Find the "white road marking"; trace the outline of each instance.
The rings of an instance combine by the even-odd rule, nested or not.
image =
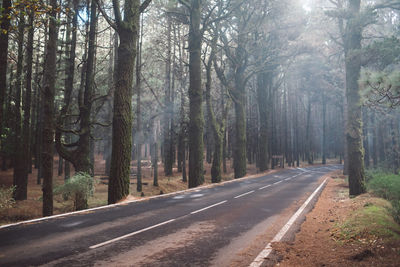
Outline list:
[[[283,181],[279,181],[274,183],[272,184],[275,185],[281,183]]]
[[[264,186],[258,189],[260,190],[270,187],[271,187],[271,185],[268,185]]]
[[[233,198],[235,198],[236,199],[244,196],[255,192],[253,189],[252,191],[250,191],[246,193],[239,195]]]
[[[103,242],[89,247],[91,249],[95,249],[99,247],[107,245],[129,237],[133,236],[138,234],[155,228],[172,222],[176,220],[177,219],[173,219],[166,221],[140,230],[112,239],[108,241]]]
[[[287,181],[293,179],[290,177],[285,179],[283,179]]]
[[[324,185],[326,183],[327,179],[325,179],[319,186],[309,197],[303,204],[289,220],[281,229],[276,235],[259,254],[255,259],[249,266],[250,267],[258,267],[262,265],[264,261],[269,255],[272,251],[271,243],[275,242],[279,242],[283,237],[298,218],[307,206],[321,189]]]
[[[60,226],[65,227],[73,227],[81,224],[86,221],[76,221],[78,222],[74,222],[67,224],[63,224]]]
[[[204,196],[204,194],[198,194],[200,193],[196,194],[190,195],[190,198],[198,198]]]
[[[228,201],[226,200],[224,201],[222,201],[218,203],[214,204],[204,208],[191,212],[190,214],[195,214],[211,208],[225,203]]]
[[[124,206],[131,203],[137,203],[155,199],[165,198],[169,196],[174,196],[185,193],[190,192],[199,192],[202,190],[214,187],[216,184],[209,184],[201,187],[188,189],[169,193],[165,194],[148,197],[132,200],[118,202],[120,203],[106,205],[88,209],[77,211],[60,214],[34,219],[3,225],[0,226],[0,229],[31,223],[39,222],[61,217],[66,217],[72,215],[80,214],[105,209],[111,208],[113,207]],[[217,185],[221,186],[226,184],[235,183],[239,183],[239,182],[254,178],[261,178],[265,176],[261,174],[256,174],[240,178],[222,182]]]

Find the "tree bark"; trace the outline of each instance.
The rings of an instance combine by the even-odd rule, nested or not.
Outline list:
[[[15,118],[15,123],[14,127],[15,135],[14,146],[15,144],[14,161],[13,184],[16,188],[14,192],[14,200],[23,200],[27,198],[27,181],[24,180],[24,153],[21,140],[22,139],[21,128],[22,115],[21,108],[22,77],[23,65],[23,58],[24,60],[23,51],[24,38],[25,22],[25,12],[24,5],[20,5],[20,9],[18,25],[18,48],[17,67],[16,76],[15,91],[16,89],[15,98],[15,108],[14,112]]]
[[[143,135],[141,123],[141,75],[141,67],[142,61],[141,63],[142,36],[142,32],[141,32],[143,24],[141,24],[139,29],[139,36],[137,45],[137,49],[136,72],[136,82],[137,104],[136,114],[137,118],[137,123],[136,127],[137,129],[136,133],[137,145],[137,192],[142,192],[142,174],[141,167],[142,149]]]
[[[259,129],[259,150],[258,167],[261,172],[266,171],[268,168],[269,157],[268,156],[268,125],[269,117],[268,110],[269,108],[266,102],[268,99],[268,87],[271,87],[272,78],[270,73],[261,73],[257,75],[257,97],[259,117],[260,128]]]
[[[373,128],[372,135],[373,133],[372,142],[373,142],[372,147],[372,151],[373,167],[376,168],[377,168],[378,162],[378,157],[377,140],[377,136],[378,126],[375,119],[376,115],[374,112],[371,117],[371,123]]]
[[[323,127],[322,146],[322,164],[326,164],[327,142],[327,134],[326,109],[326,105],[327,105],[326,101],[326,97],[324,92],[323,91],[322,100],[322,111]]]
[[[211,73],[212,69],[213,61],[215,57],[215,53],[217,37],[214,37],[210,54],[206,67],[206,97],[207,115],[209,122],[209,126],[211,131],[213,135],[214,145],[212,161],[211,174],[211,179],[212,183],[217,183],[221,182],[222,176],[221,168],[223,147],[223,135],[225,131],[224,129],[225,127],[224,116],[222,115],[221,123],[217,122],[212,106],[211,99],[211,86],[212,80]],[[224,107],[221,108],[224,110]],[[220,97],[224,97],[223,95]]]
[[[49,13],[49,29],[45,61],[47,66],[46,66],[43,79],[44,79],[44,86],[42,91],[43,107],[43,142],[42,146],[43,158],[42,165],[43,171],[43,216],[48,216],[53,214],[53,151],[54,143],[53,145],[54,135],[54,103],[55,93],[56,71],[56,64],[57,42],[58,37],[57,34],[57,0],[50,0],[50,5],[53,7]]]
[[[364,161],[363,159],[364,153],[362,141],[362,124],[360,91],[358,85],[358,80],[360,76],[361,62],[361,55],[360,51],[361,47],[362,32],[362,28],[360,24],[360,0],[350,0],[348,10],[350,17],[347,22],[345,33],[345,58],[346,80],[346,93],[348,109],[347,114],[348,119],[346,136],[348,149],[349,185],[349,195],[358,195],[364,193],[366,190],[365,186]]]
[[[130,163],[132,147],[132,94],[133,70],[136,54],[136,47],[139,27],[140,9],[143,9],[140,4],[140,0],[126,0],[124,6],[124,18],[122,21],[119,6],[117,1],[113,1],[118,33],[120,38],[120,42],[118,50],[118,58],[115,73],[114,109],[113,120],[112,151],[108,193],[108,204],[116,203],[129,195],[130,173]],[[143,3],[149,3],[149,0]]]
[[[31,171],[32,165],[31,140],[31,127],[30,123],[31,117],[32,90],[32,84],[33,62],[33,53],[34,31],[34,11],[29,9],[29,19],[28,23],[29,27],[27,44],[26,51],[26,61],[25,92],[25,96],[23,108],[24,113],[23,130],[23,143],[22,147],[24,148],[24,160],[23,158],[24,169],[22,175],[22,179],[27,192],[28,179],[28,175]]]
[[[200,0],[191,0],[190,16],[189,39],[189,74],[190,78],[189,93],[190,110],[189,115],[190,122],[189,123],[189,188],[196,187],[204,183],[203,164],[203,151],[204,147],[203,140],[204,123],[202,103],[203,101],[203,96],[201,72],[201,57],[202,33],[200,28],[202,1]]]
[[[11,0],[2,0],[2,11],[0,19],[1,24],[0,27],[0,138],[3,132],[4,112],[4,105],[5,97],[7,89],[7,72],[8,46],[9,32],[10,20],[11,4]]]

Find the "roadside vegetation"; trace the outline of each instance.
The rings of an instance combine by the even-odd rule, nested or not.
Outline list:
[[[0,211],[4,209],[12,207],[12,206],[15,202],[15,200],[13,198],[14,187],[8,187],[0,186]]]
[[[395,220],[400,224],[400,175],[391,173],[381,169],[376,169],[367,172],[367,187],[370,192],[379,197],[383,198],[387,200],[391,203],[391,207],[389,209]]]

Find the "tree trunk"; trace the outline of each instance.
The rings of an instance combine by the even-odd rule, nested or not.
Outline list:
[[[158,126],[153,120],[153,132],[151,144],[152,147],[151,152],[152,161],[153,171],[153,186],[158,186],[158,155],[159,151],[158,146]]]
[[[136,132],[137,146],[137,192],[142,192],[142,173],[141,168],[142,148],[143,136],[141,123],[141,66],[142,62],[141,61],[142,36],[142,32],[141,32],[143,24],[141,24],[139,29],[139,36],[137,45],[137,49],[136,72],[136,82],[137,104],[136,114],[137,118]]]
[[[366,168],[369,168],[370,158],[369,142],[368,137],[369,135],[368,130],[369,124],[368,126],[369,118],[367,109],[365,109],[362,111],[363,119],[363,146],[365,150],[364,159],[364,164]]]
[[[172,176],[173,158],[173,153],[171,149],[172,137],[172,133],[173,129],[171,123],[172,116],[173,110],[173,103],[171,103],[171,95],[172,91],[171,84],[171,51],[172,47],[171,42],[172,41],[171,34],[172,24],[171,20],[167,15],[167,58],[165,64],[165,99],[164,103],[165,107],[163,123],[163,133],[164,137],[163,146],[164,170],[165,176]]]
[[[140,0],[126,1],[124,7],[124,18],[121,22],[121,14],[118,6],[114,6],[114,12],[117,18],[117,27],[120,40],[118,51],[118,58],[115,73],[114,109],[113,120],[112,153],[108,192],[108,204],[116,203],[129,195],[130,173],[130,163],[132,147],[132,106],[131,102],[132,96],[133,68],[135,62],[136,52],[136,44],[137,40],[140,14],[139,10],[140,6]]]
[[[223,120],[220,124],[218,124],[212,107],[211,98],[211,86],[212,80],[211,73],[213,61],[215,57],[215,53],[217,37],[213,37],[211,52],[206,66],[206,97],[207,115],[209,122],[209,127],[213,135],[214,144],[212,165],[211,170],[211,179],[212,183],[217,183],[221,182],[222,176],[221,170],[223,143],[224,124]],[[212,138],[209,135],[208,138]]]
[[[262,73],[257,75],[257,95],[259,118],[260,127],[259,130],[259,153],[258,158],[259,156],[258,163],[259,169],[262,173],[268,169],[268,164],[269,160],[268,155],[268,121],[269,117],[268,110],[269,108],[266,102],[268,99],[268,88],[271,84],[272,80],[271,73]]]
[[[18,25],[18,48],[17,67],[15,88],[16,92],[15,97],[15,108],[14,112],[15,118],[15,124],[14,128],[15,132],[14,149],[15,149],[14,156],[14,163],[13,184],[16,188],[14,192],[14,200],[25,200],[27,197],[27,180],[23,179],[28,177],[24,175],[25,166],[24,161],[25,158],[24,151],[21,140],[22,139],[21,128],[22,115],[21,108],[22,77],[23,65],[23,47],[24,41],[25,19],[25,14],[24,5],[20,5],[20,9]]]
[[[307,114],[306,133],[306,156],[308,163],[309,164],[313,164],[312,155],[311,150],[312,150],[311,131],[311,98],[312,97],[308,96]]]
[[[378,157],[377,140],[377,136],[378,126],[375,119],[376,115],[374,112],[371,117],[371,123],[373,128],[372,135],[373,133],[372,142],[373,142],[372,147],[373,168],[377,168],[378,162]]]
[[[63,173],[63,166],[64,168],[63,163],[63,159],[59,154],[58,169],[58,176],[61,176]]]
[[[190,106],[189,119],[190,119],[189,126],[189,188],[196,187],[204,183],[203,164],[203,135],[204,123],[202,103],[203,95],[201,73],[201,56],[202,34],[200,28],[202,1],[200,0],[191,0],[190,17],[189,42],[189,74],[190,78],[189,93]]]
[[[326,123],[327,125],[326,118],[326,98],[325,93],[323,93],[322,98],[322,111],[323,127],[322,146],[322,164],[326,164],[327,142],[327,128]]]
[[[361,99],[358,84],[358,80],[360,76],[361,62],[361,55],[359,52],[361,48],[362,29],[359,25],[360,7],[360,0],[350,0],[349,3],[348,11],[351,16],[347,22],[345,33],[345,58],[346,80],[346,93],[348,110],[347,115],[348,120],[346,136],[348,149],[349,185],[349,195],[358,195],[364,193],[366,190],[365,185],[364,162],[363,157],[362,130]]]
[[[2,0],[2,11],[0,19],[1,24],[0,27],[0,138],[3,132],[4,112],[4,104],[7,87],[7,73],[8,51],[9,28],[10,24],[11,0]]]
[[[43,159],[42,165],[43,171],[43,216],[48,216],[53,214],[53,151],[54,143],[53,145],[54,135],[54,103],[55,93],[56,71],[57,37],[57,0],[50,0],[50,5],[53,7],[49,13],[49,30],[45,61],[47,66],[46,66],[43,78],[44,80],[44,86],[42,91],[43,107],[43,145],[42,143]]]

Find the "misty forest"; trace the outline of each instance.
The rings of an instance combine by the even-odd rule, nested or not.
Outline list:
[[[4,223],[78,210],[230,180],[268,171],[317,165],[343,164],[343,174],[348,177],[348,195],[356,196],[367,192],[370,173],[384,172],[399,178],[400,165],[400,1],[391,0],[156,0],[1,0],[0,63],[0,157],[1,213]]]
[[[277,193],[278,183],[294,185],[291,193],[279,193],[281,197],[272,201],[283,206],[312,192],[323,175],[331,175],[321,196],[324,201],[333,200],[335,204],[315,209],[326,212],[335,206],[342,210],[351,209],[359,218],[372,214],[371,220],[378,219],[382,211],[391,223],[380,228],[393,230],[400,251],[400,109],[400,0],[87,0],[0,0],[0,224],[7,224],[112,204],[136,203],[146,199],[151,204],[184,190],[182,198],[200,190],[216,190],[212,197],[223,196],[232,186],[283,177],[282,181],[236,193],[242,202],[265,189]],[[232,218],[217,232],[225,237],[210,242],[220,247],[229,243],[217,243],[230,235],[224,230],[235,225],[235,220],[244,232],[265,220],[257,209],[262,202],[255,199],[239,212],[228,212]],[[221,205],[231,205],[231,199],[214,201],[210,195],[190,216]],[[0,248],[11,240],[10,231],[0,232]],[[136,233],[171,223],[174,219],[158,224],[150,222]],[[1,248],[0,265],[9,263],[7,257],[14,254]],[[332,236],[349,226],[360,227],[361,219],[353,224],[347,223]],[[371,209],[380,203],[374,198],[383,198],[385,208]],[[336,186],[342,200],[329,193]],[[358,201],[364,201],[358,208],[345,206]],[[339,220],[335,217],[325,224],[335,226]],[[374,232],[379,244],[385,235]],[[359,238],[366,230],[359,231],[353,239]],[[377,246],[371,255],[381,255]],[[345,243],[350,241],[343,236],[337,238]],[[136,219],[146,219],[139,212]],[[293,178],[304,183],[288,182]],[[376,225],[371,221],[365,221],[365,225]],[[253,208],[256,215],[247,215]],[[296,262],[299,266],[313,264]],[[34,265],[46,262],[30,261]],[[281,176],[293,172],[289,178]],[[239,220],[239,214],[248,219]],[[198,265],[214,265],[203,262]]]

